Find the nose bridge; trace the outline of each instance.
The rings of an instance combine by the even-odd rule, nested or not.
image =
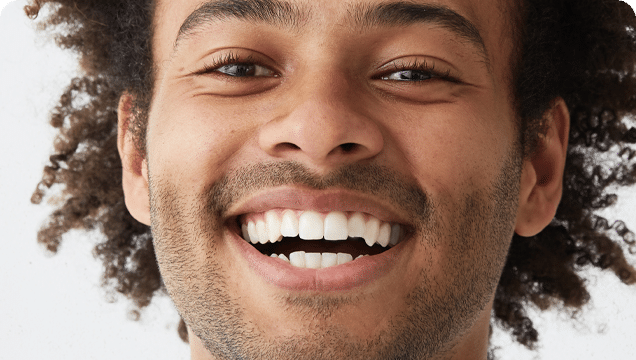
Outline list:
[[[303,91],[298,93],[301,97],[310,98],[321,98],[326,100],[333,99],[346,100],[341,97],[351,92],[352,82],[351,76],[346,69],[332,69],[339,65],[327,63],[314,69],[309,69],[301,81]]]
[[[324,73],[307,77],[298,90],[295,101],[296,106],[290,112],[290,120],[299,124],[307,122],[306,126],[314,126],[322,129],[325,137],[329,135],[339,137],[345,137],[348,132],[344,125],[352,125],[365,121],[359,118],[363,116],[357,109],[359,105],[352,101],[352,89],[344,74]]]
[[[277,118],[269,121],[262,130],[259,139],[260,147],[271,156],[304,162],[313,167],[337,166],[373,157],[379,153],[383,146],[382,134],[377,124],[365,115],[362,103],[356,100],[356,89],[350,78],[343,71],[325,70],[330,66],[322,67],[316,66],[297,79],[297,83],[287,92],[284,108]]]

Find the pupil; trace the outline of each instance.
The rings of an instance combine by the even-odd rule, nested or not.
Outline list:
[[[234,64],[232,65],[228,65],[224,66],[219,69],[222,72],[228,75],[238,77],[242,77],[246,76],[253,75],[255,71],[254,65],[244,64]]]
[[[425,74],[421,72],[414,71],[408,70],[410,71],[403,71],[399,73],[400,78],[401,80],[405,80],[418,81],[427,80],[431,78],[430,74]]]

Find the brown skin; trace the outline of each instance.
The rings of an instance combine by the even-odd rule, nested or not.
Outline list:
[[[181,40],[175,53],[172,47],[181,24],[199,4],[199,0],[159,1],[155,18],[154,58],[158,66],[155,92],[149,116],[146,159],[137,152],[127,127],[131,119],[130,96],[120,98],[118,145],[124,166],[123,184],[128,209],[136,219],[153,227],[155,249],[165,284],[188,327],[193,359],[217,359],[242,355],[254,358],[389,358],[402,355],[396,345],[401,339],[413,358],[452,359],[486,359],[492,299],[513,233],[531,237],[549,224],[560,200],[570,118],[564,102],[558,99],[545,116],[550,128],[534,158],[521,162],[508,79],[511,42],[497,1],[437,1],[471,21],[479,30],[486,46],[488,67],[477,48],[444,27],[425,24],[402,27],[354,28],[347,20],[347,4],[378,4],[371,0],[311,2],[311,14],[299,30],[235,20],[207,24],[199,33]],[[209,189],[251,165],[290,161],[300,165],[318,180],[350,166],[381,166],[396,179],[374,196],[362,190],[352,190],[337,182],[329,191],[350,194],[381,205],[418,231],[406,241],[407,250],[387,275],[370,284],[346,292],[302,294],[276,288],[251,272],[231,243],[226,221],[239,214],[233,211],[257,195],[221,190],[240,196],[222,204],[220,215],[207,210]],[[281,76],[264,76],[243,81],[217,74],[193,75],[215,59],[227,55],[228,49],[244,58],[250,56]],[[411,62],[435,62],[435,70],[450,71],[460,84],[434,78],[418,85],[376,78],[396,61]],[[428,216],[410,213],[391,196],[403,184],[416,184],[430,199]],[[351,151],[344,151],[340,144],[356,144]],[[282,188],[307,188],[297,184],[285,184]],[[259,186],[261,193],[272,189]]]

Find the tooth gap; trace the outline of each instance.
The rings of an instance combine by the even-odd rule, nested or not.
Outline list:
[[[336,253],[341,252],[350,254],[355,258],[360,255],[376,255],[388,250],[389,248],[385,248],[376,243],[372,248],[367,246],[362,238],[351,238],[348,240],[358,240],[356,244],[352,244],[347,247],[343,240],[339,242],[324,240],[314,240],[310,241],[300,240],[296,237],[287,239],[296,239],[299,241],[294,246],[284,245],[284,242],[260,244],[261,243],[251,244],[263,255],[270,256],[274,253],[278,255],[282,254],[289,257],[292,252],[299,251],[304,251],[307,253],[317,252],[318,253]]]

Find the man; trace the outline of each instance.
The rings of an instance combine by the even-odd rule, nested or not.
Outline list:
[[[620,223],[611,226],[591,210],[607,207],[616,199],[605,188],[636,183],[633,145],[636,133],[622,118],[634,112],[634,16],[629,7],[617,1],[443,1],[387,2],[371,0],[339,1],[223,1],[165,0],[154,3],[63,4],[48,22],[71,24],[59,43],[80,51],[87,76],[73,83],[51,119],[62,135],[34,202],[40,201],[46,188],[57,182],[66,184],[67,201],[40,234],[40,241],[55,251],[62,234],[72,227],[100,227],[109,240],[95,248],[106,264],[105,278],[118,279],[118,289],[143,307],[164,284],[183,320],[194,359],[486,359],[491,321],[501,322],[522,344],[532,347],[538,337],[523,309],[528,300],[544,309],[555,303],[577,308],[587,301],[586,287],[576,271],[587,265],[612,270],[626,285],[636,281],[636,271],[625,259],[622,247],[634,246],[634,234]],[[72,103],[83,95],[90,99],[88,108]],[[613,158],[616,164],[598,159],[600,153]],[[40,2],[26,11],[36,16]]]

